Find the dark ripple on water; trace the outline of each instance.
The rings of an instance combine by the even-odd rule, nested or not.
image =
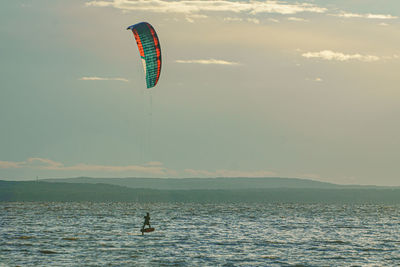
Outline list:
[[[54,203],[0,203],[0,265],[62,265],[109,265],[116,266],[129,265],[152,266],[349,266],[353,265],[366,266],[400,266],[400,206],[368,205],[282,204],[148,204],[126,203]],[[142,236],[139,231],[146,210],[150,212],[156,232]]]

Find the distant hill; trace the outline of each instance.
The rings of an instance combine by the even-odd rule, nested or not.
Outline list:
[[[385,203],[389,204],[400,203],[400,189],[362,188],[283,188],[241,189],[203,189],[167,190],[130,188],[121,186],[105,184],[40,182],[28,181],[23,182],[5,181],[0,181],[0,201],[82,201],[105,202],[115,201],[122,202],[185,202],[208,203],[235,202],[269,202],[276,203],[280,202],[301,203]]]
[[[365,188],[365,186],[346,186],[304,179],[292,178],[208,178],[185,178],[181,179],[175,178],[98,178],[81,177],[77,178],[55,179],[46,179],[41,181],[52,182],[75,183],[87,183],[91,184],[102,183],[129,187],[132,188],[143,188],[165,190],[215,190],[219,189],[223,190],[244,189],[257,189],[280,188],[317,188],[321,189],[344,188]]]

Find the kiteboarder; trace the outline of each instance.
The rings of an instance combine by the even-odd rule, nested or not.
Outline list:
[[[144,221],[142,229],[144,229],[146,225],[150,226],[148,227],[151,228],[150,223],[150,216],[148,212],[147,213],[146,217],[145,215],[144,217]]]

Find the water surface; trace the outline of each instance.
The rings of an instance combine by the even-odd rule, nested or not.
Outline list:
[[[0,264],[31,266],[35,265],[60,266],[66,265],[95,266],[101,265],[112,266],[136,265],[143,266],[325,266],[400,266],[400,205],[270,204],[195,204],[181,203],[177,204],[99,203],[26,202],[16,203],[0,202]],[[157,231],[143,235],[139,232],[146,211],[150,212],[152,225]]]

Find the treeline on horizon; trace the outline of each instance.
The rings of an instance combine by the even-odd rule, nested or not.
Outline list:
[[[82,201],[105,202],[185,202],[208,203],[235,202],[282,202],[305,203],[386,203],[391,204],[400,203],[400,188],[393,189],[371,188],[358,189],[350,188],[334,188],[330,189],[322,188],[283,188],[243,189],[221,190],[164,190],[150,189],[130,188],[116,185],[104,184],[62,183],[39,182],[29,181],[22,182],[10,181],[0,181],[0,201],[59,201],[63,202]]]

